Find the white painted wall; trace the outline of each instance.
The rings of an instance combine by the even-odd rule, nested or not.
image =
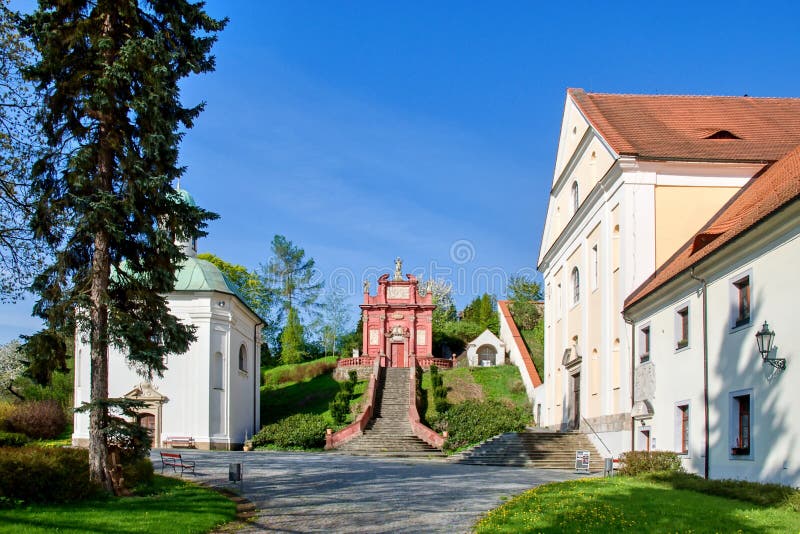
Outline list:
[[[711,478],[729,478],[776,482],[800,487],[800,396],[797,389],[800,382],[800,335],[795,315],[798,292],[796,268],[800,260],[800,205],[796,203],[725,247],[697,266],[696,275],[707,280],[709,381],[710,474]],[[655,370],[654,416],[644,421],[655,439],[654,449],[676,451],[678,443],[675,406],[686,401],[690,404],[689,454],[682,459],[688,471],[702,474],[704,467],[702,296],[697,290],[701,285],[684,274],[676,281],[666,285],[630,310],[636,321],[637,330],[649,323],[651,328],[651,363]],[[751,457],[743,458],[731,455],[731,393],[742,389],[751,391]],[[751,274],[751,323],[738,328],[731,328],[731,283],[745,273]],[[755,334],[767,320],[776,337],[772,357],[787,358],[787,369],[781,373],[762,361],[757,349]],[[682,303],[688,303],[690,311],[690,335],[688,348],[675,350],[675,312]]]
[[[170,436],[191,436],[197,442],[224,448],[241,444],[260,427],[259,392],[260,383],[259,358],[260,329],[256,327],[258,320],[234,296],[213,292],[179,293],[171,294],[168,300],[172,312],[183,322],[195,325],[197,339],[185,354],[168,356],[167,368],[162,378],[154,377],[151,382],[155,389],[170,399],[162,406],[162,421],[161,444]],[[112,347],[109,351],[109,397],[122,397],[146,380],[133,369],[128,366],[121,351]],[[90,399],[90,371],[89,346],[79,334],[76,339],[75,407]],[[88,439],[88,414],[75,414],[73,441],[76,445]],[[221,382],[212,384],[213,360],[215,353],[221,354],[224,363]],[[239,372],[238,351],[243,343],[247,350],[247,372]],[[214,417],[213,402],[222,407],[220,428]]]
[[[487,329],[467,345],[467,354],[468,366],[473,367],[480,366],[479,355],[479,349],[485,346],[491,346],[495,351],[495,356],[491,365],[503,365],[505,362],[506,344],[491,332]]]

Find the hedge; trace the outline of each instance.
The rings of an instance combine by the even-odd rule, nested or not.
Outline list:
[[[665,451],[629,451],[620,455],[620,462],[622,465],[619,471],[620,474],[634,476],[639,474],[665,471],[670,472],[682,472],[682,467],[680,458],[675,452]]]
[[[449,451],[476,444],[498,434],[522,431],[531,419],[531,415],[525,409],[518,407],[510,407],[503,402],[492,400],[482,401],[469,400],[452,406],[446,412],[435,417],[432,422],[434,429],[440,432],[447,431],[448,437],[443,448]]]
[[[0,503],[13,503],[21,501],[28,503],[54,503],[81,500],[98,494],[101,490],[99,486],[90,481],[88,453],[87,449],[59,448],[42,448],[29,446],[18,448],[5,447],[0,449]]]
[[[258,448],[267,445],[273,445],[279,448],[294,448],[311,449],[324,447],[325,441],[325,434],[328,423],[323,416],[315,414],[301,414],[290,416],[272,424],[264,426],[252,439],[253,445]]]

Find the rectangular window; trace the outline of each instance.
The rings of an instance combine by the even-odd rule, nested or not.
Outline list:
[[[677,311],[676,318],[676,349],[681,349],[688,346],[689,332],[689,310],[687,305]]]
[[[750,289],[750,275],[741,278],[732,283],[735,290],[735,309],[734,328],[748,324],[750,321],[750,298],[751,294]]]
[[[732,396],[733,433],[733,440],[731,454],[735,456],[749,456],[751,453],[751,394],[742,394]]]
[[[688,454],[689,450],[689,406],[688,405],[681,405],[677,406],[679,419],[679,452],[682,454]]]
[[[640,362],[644,362],[649,361],[650,357],[650,326],[648,325],[640,329]]]

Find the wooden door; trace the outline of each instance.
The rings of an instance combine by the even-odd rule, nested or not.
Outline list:
[[[394,367],[406,367],[404,345],[403,343],[392,343],[391,347],[392,365]]]
[[[138,421],[141,426],[147,430],[151,438],[151,443],[153,447],[157,447],[156,438],[156,421],[154,415],[145,413],[146,414],[142,414],[138,417]]]
[[[580,412],[580,373],[576,373],[572,378],[573,384],[573,408],[574,406],[572,427],[576,430],[580,428],[581,413]]]

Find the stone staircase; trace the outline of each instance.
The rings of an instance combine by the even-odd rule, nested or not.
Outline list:
[[[363,434],[341,445],[336,450],[347,454],[402,457],[444,457],[443,453],[429,445],[414,435],[408,418],[410,369],[406,368],[381,368],[382,379],[376,392],[376,404],[373,417],[365,429]]]
[[[603,459],[585,434],[577,432],[564,432],[544,431],[536,429],[517,433],[508,433],[493,437],[467,450],[453,455],[449,461],[465,464],[571,470],[575,470],[575,453],[580,449],[590,451],[590,472],[603,471]]]

